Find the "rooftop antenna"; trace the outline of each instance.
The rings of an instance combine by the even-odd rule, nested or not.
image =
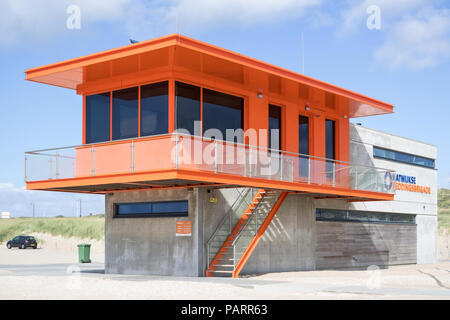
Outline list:
[[[304,63],[304,35],[302,31],[301,33],[301,46],[302,54],[301,52],[302,56],[302,74],[305,74]]]

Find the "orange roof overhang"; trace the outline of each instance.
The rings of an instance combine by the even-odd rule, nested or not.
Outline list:
[[[26,70],[26,80],[63,87],[76,90],[84,81],[87,67],[115,60],[134,56],[165,48],[176,46],[192,50],[196,52],[221,59],[245,67],[258,70],[275,76],[319,89],[349,99],[349,116],[352,118],[373,115],[393,113],[393,105],[357,93],[292,71],[263,62],[225,49],[177,34],[170,35],[136,43],[68,60]]]

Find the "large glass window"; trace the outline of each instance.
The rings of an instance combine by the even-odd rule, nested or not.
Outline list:
[[[200,88],[195,86],[190,85],[178,82],[176,82],[175,89],[175,100],[176,98],[175,106],[176,110],[175,111],[176,114],[175,119],[175,129],[184,129],[189,130],[190,134],[194,135],[194,121],[201,121],[201,115],[200,92]],[[197,133],[201,135],[201,132]]]
[[[300,154],[309,155],[309,117],[300,115],[299,118],[299,152]]]
[[[114,217],[118,218],[129,217],[177,217],[188,216],[188,200],[181,200],[179,201],[168,201],[152,202],[130,203],[118,203],[114,204]]]
[[[110,93],[104,93],[86,96],[86,143],[93,143],[106,141],[110,141]]]
[[[279,150],[281,149],[281,107],[269,104],[269,109],[269,148]]]
[[[373,156],[376,158],[380,158],[399,162],[416,165],[431,168],[435,168],[435,160],[433,159],[423,157],[415,155],[405,153],[397,151],[390,150],[379,147],[373,146]]]
[[[146,136],[168,133],[168,82],[162,82],[160,83],[152,84],[141,86],[141,123],[140,136]]]
[[[229,129],[238,130],[243,128],[243,115],[244,99],[234,96],[207,89],[203,89],[203,133],[207,130],[212,128],[217,129],[221,132],[224,140],[228,140],[236,142],[242,142],[243,136],[235,135],[227,137],[226,130]]]
[[[300,115],[299,118],[299,153],[301,154],[299,157],[299,176],[304,177],[308,177],[309,165],[308,157],[309,153],[309,117]]]
[[[325,133],[326,140],[326,158],[329,159],[335,159],[335,121],[327,119],[326,118],[325,124],[326,135]]]
[[[347,210],[325,209],[318,208],[316,211],[316,221],[330,221],[353,222],[375,223],[394,224],[415,224],[415,215],[409,214],[403,214],[389,213],[379,212],[357,211]]]
[[[113,140],[130,138],[138,136],[138,87],[134,87],[121,90],[113,91]]]
[[[335,121],[327,119],[326,119],[325,123],[325,127],[326,133],[325,132],[326,142],[325,140],[326,144],[325,146],[326,150],[326,158],[329,159],[335,159]],[[327,159],[326,164],[326,175],[328,179],[332,179],[336,173],[332,172],[336,169],[334,165],[333,161],[328,161]]]

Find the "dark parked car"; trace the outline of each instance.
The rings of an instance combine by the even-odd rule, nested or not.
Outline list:
[[[9,250],[13,247],[17,247],[20,249],[24,249],[28,247],[32,247],[34,249],[38,248],[37,247],[37,243],[34,237],[30,236],[18,236],[8,241],[6,245]]]

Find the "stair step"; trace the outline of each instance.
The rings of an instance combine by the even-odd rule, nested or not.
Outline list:
[[[213,276],[222,277],[232,277],[232,271],[214,271],[216,270],[212,271],[211,272]]]

